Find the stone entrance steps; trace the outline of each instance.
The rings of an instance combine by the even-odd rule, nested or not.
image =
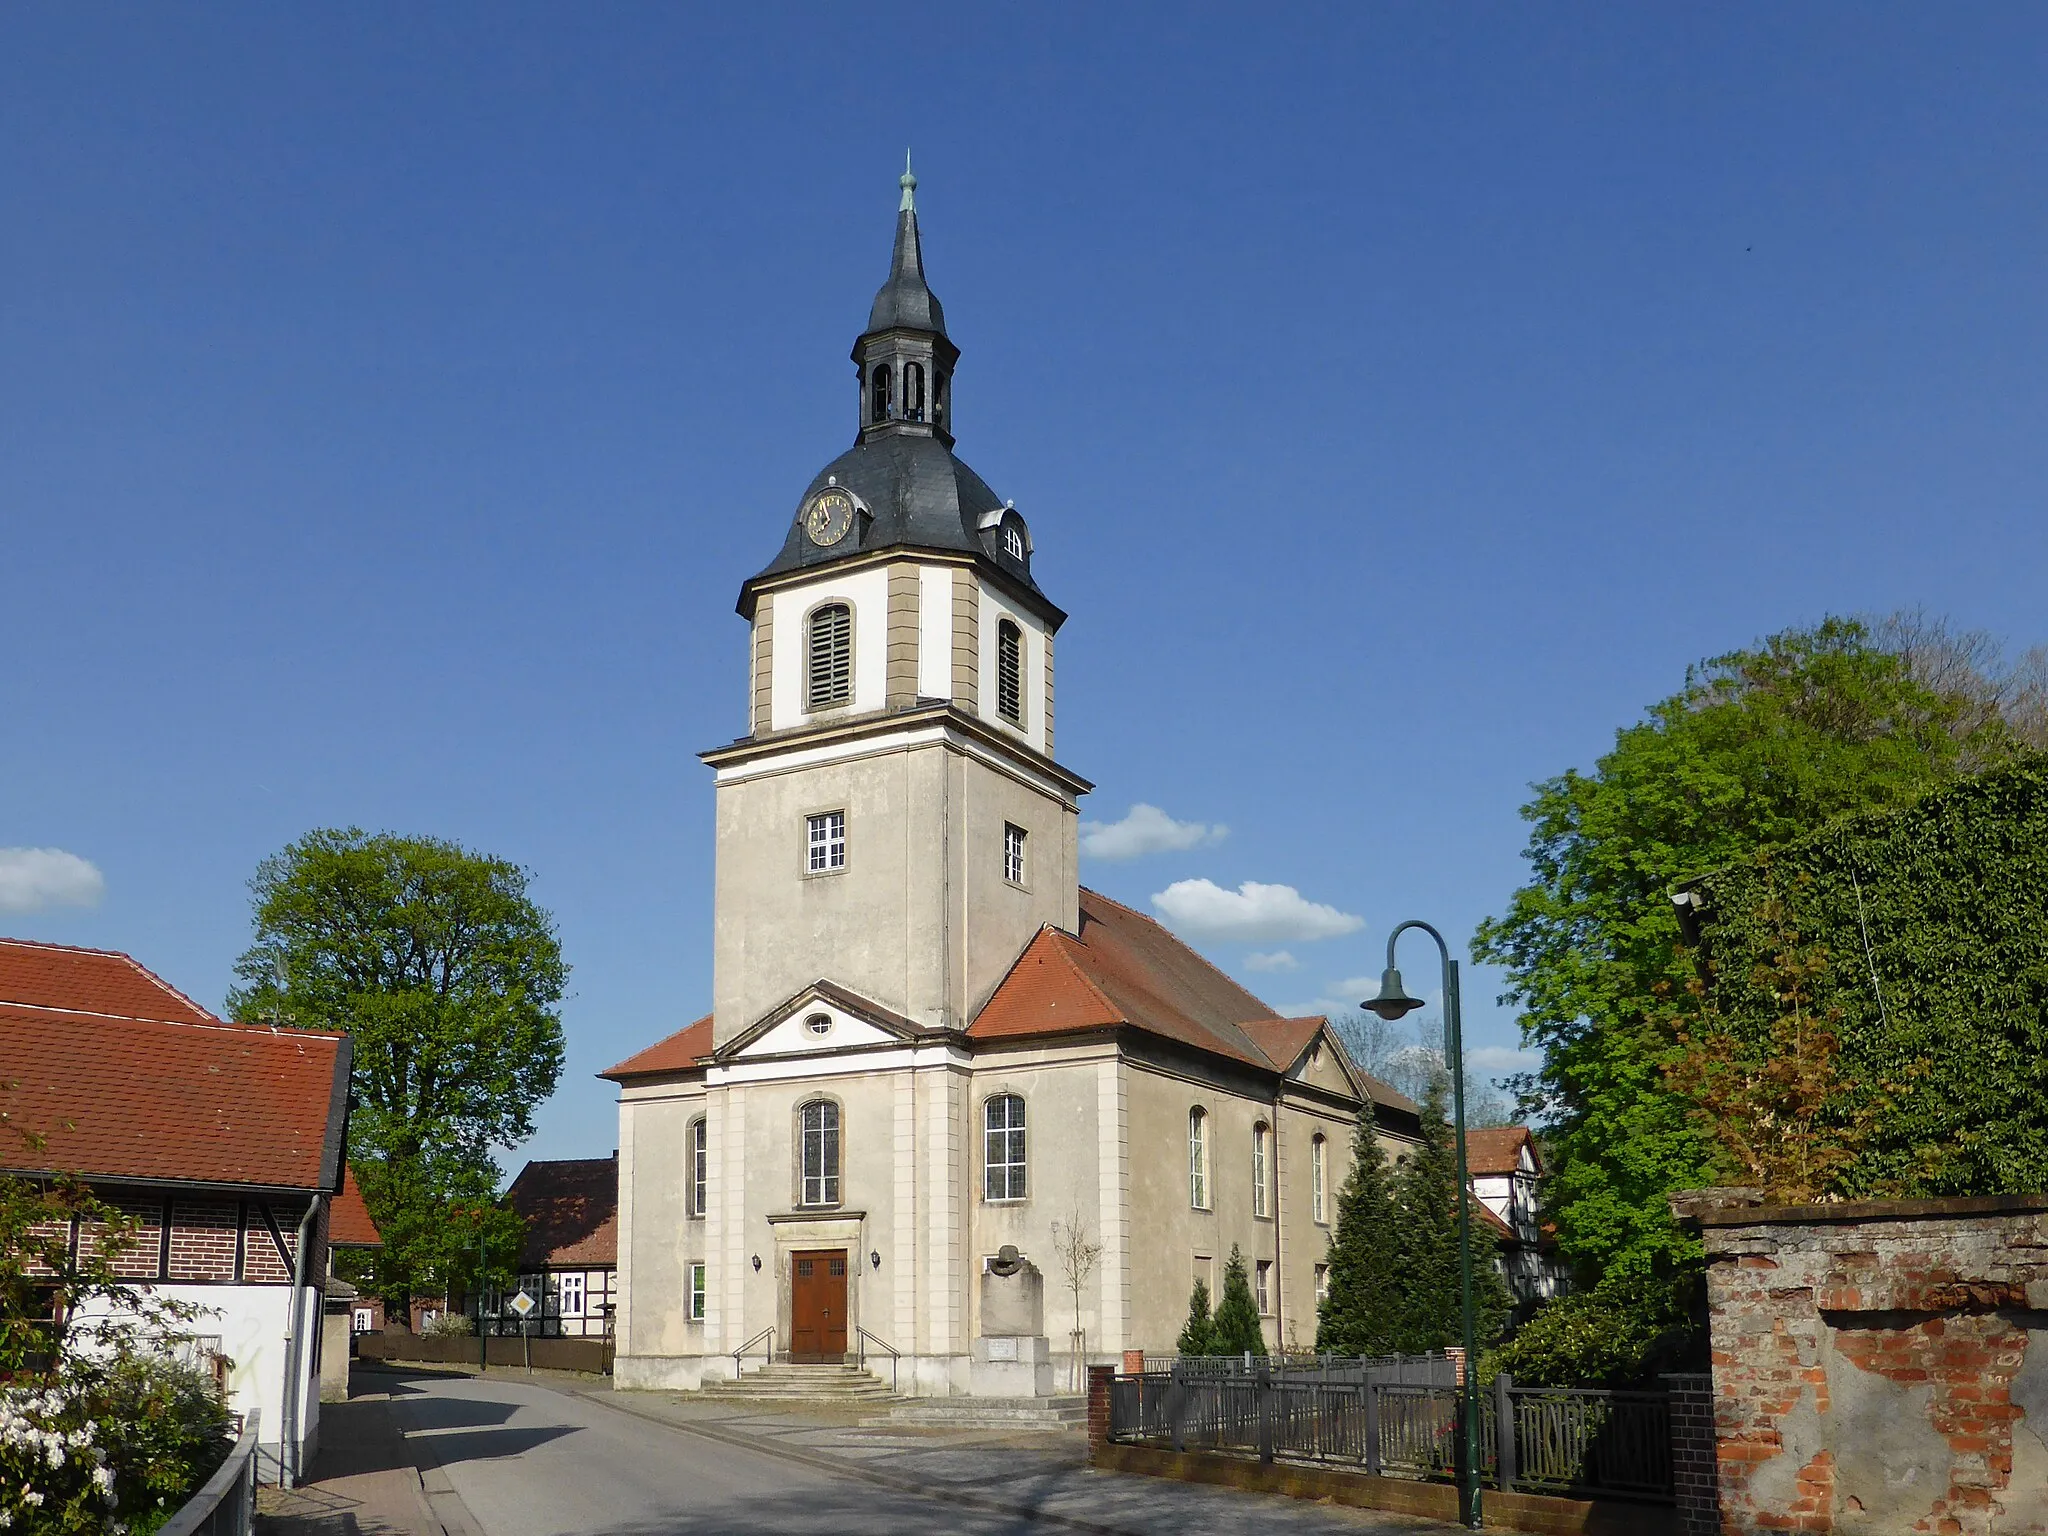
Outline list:
[[[1055,1429],[1086,1424],[1087,1398],[1072,1396],[1003,1398],[958,1396],[954,1397],[901,1399],[893,1403],[887,1415],[862,1420],[864,1426],[917,1426],[967,1428],[1038,1428]]]
[[[777,1364],[764,1365],[744,1372],[739,1378],[708,1383],[701,1390],[701,1396],[724,1398],[779,1399],[823,1401],[888,1402],[894,1399],[887,1383],[872,1374],[852,1366],[823,1364]]]

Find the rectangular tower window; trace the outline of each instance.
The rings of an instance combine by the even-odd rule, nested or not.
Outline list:
[[[702,1321],[706,1314],[706,1264],[694,1262],[690,1267],[690,1278],[688,1315],[691,1320]]]
[[[1255,1295],[1258,1310],[1261,1316],[1271,1315],[1271,1289],[1272,1265],[1271,1261],[1258,1261],[1255,1266]]]
[[[830,872],[845,868],[846,861],[845,813],[840,810],[807,816],[807,872],[813,874]]]
[[[1013,824],[1006,824],[1004,831],[1004,875],[1006,880],[1017,885],[1024,885],[1026,877],[1026,850],[1027,832]]]

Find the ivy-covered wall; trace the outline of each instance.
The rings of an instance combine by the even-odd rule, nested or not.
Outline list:
[[[2048,756],[2035,756],[1928,796],[1904,811],[1850,818],[1698,884],[1705,902],[1704,951],[1712,967],[1713,1002],[1724,1026],[1748,1042],[1766,1041],[1785,1008],[1773,985],[1788,945],[1817,946],[1825,961],[1812,980],[1811,1015],[1835,1034],[1849,1095],[1877,1105],[1839,1190],[1849,1197],[2029,1193],[2048,1191]]]

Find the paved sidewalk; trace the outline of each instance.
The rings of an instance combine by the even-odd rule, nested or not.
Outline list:
[[[1318,1536],[1408,1536],[1456,1529],[1438,1523],[1387,1513],[1098,1470],[1089,1466],[1083,1429],[1020,1431],[859,1425],[876,1405],[753,1404],[663,1392],[613,1392],[609,1383],[586,1378],[533,1382],[694,1434],[785,1457],[889,1487],[1042,1523],[1047,1531],[1076,1530],[1107,1536],[1148,1536],[1197,1530],[1207,1536],[1251,1536],[1271,1532]]]
[[[259,1491],[258,1536],[446,1536],[443,1523],[430,1506],[418,1471],[394,1413],[386,1378],[358,1374],[348,1401],[322,1404],[319,1444],[307,1481],[295,1489],[266,1488]]]

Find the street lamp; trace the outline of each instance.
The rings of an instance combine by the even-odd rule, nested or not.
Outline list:
[[[1378,994],[1360,1005],[1386,1021],[1398,1020],[1424,1003],[1408,994],[1395,963],[1396,942],[1404,931],[1418,928],[1434,939],[1442,957],[1447,1071],[1451,1079],[1455,1137],[1462,1338],[1464,1351],[1459,1472],[1460,1522],[1475,1531],[1481,1524],[1476,1328],[1474,1308],[1458,968],[1441,934],[1428,923],[1408,919],[1392,930],[1387,941],[1386,964]],[[1500,1433],[1512,1433],[1511,1426],[1502,1425]]]

